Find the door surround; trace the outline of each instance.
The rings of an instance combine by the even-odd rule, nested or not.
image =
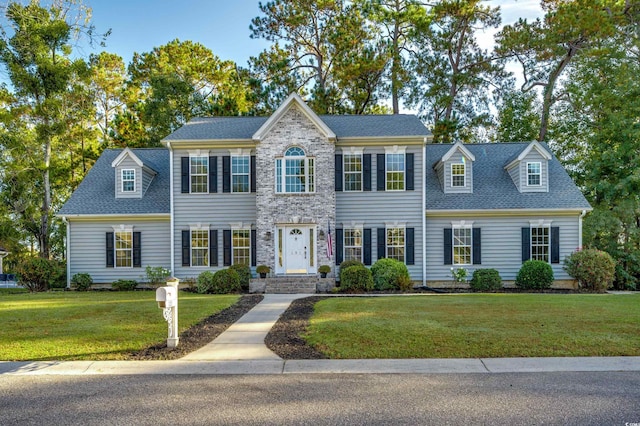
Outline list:
[[[278,275],[308,275],[317,273],[317,226],[314,224],[287,224],[277,225],[274,237],[275,257],[275,273]]]

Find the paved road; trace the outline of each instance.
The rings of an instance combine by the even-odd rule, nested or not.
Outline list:
[[[277,425],[283,424],[342,425],[401,425],[451,424],[532,425],[540,424],[567,425],[622,425],[640,423],[640,372],[565,372],[559,373],[461,374],[423,374],[328,375],[318,374],[219,376],[158,375],[132,376],[0,376],[0,425],[133,425],[200,424]]]

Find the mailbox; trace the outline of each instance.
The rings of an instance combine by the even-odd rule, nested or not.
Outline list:
[[[156,290],[156,299],[159,308],[171,308],[177,306],[177,287],[172,287],[164,286],[166,287],[161,287]]]

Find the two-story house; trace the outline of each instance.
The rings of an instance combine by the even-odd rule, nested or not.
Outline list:
[[[79,272],[89,272],[97,283],[107,283],[121,278],[142,280],[145,266],[165,266],[178,278],[191,278],[206,270],[214,270],[238,263],[269,266],[275,277],[316,277],[319,265],[338,265],[345,259],[357,259],[368,265],[383,257],[398,259],[407,265],[414,282],[440,286],[451,285],[451,268],[496,268],[507,282],[513,280],[524,259],[535,258],[551,263],[559,285],[570,278],[562,269],[561,260],[581,245],[581,219],[591,207],[544,143],[475,144],[430,144],[431,133],[414,115],[317,116],[298,95],[292,94],[270,117],[218,117],[194,119],[164,139],[162,149],[106,150],[59,213],[67,222],[68,278]]]

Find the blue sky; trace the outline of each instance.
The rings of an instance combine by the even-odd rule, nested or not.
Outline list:
[[[230,59],[244,67],[250,56],[255,56],[268,46],[268,42],[250,38],[249,26],[252,19],[260,14],[259,0],[84,0],[93,10],[93,23],[100,33],[112,28],[112,34],[108,38],[105,50],[119,54],[128,65],[134,52],[141,53],[151,51],[153,47],[160,46],[174,39],[189,40],[201,43],[222,59]],[[539,0],[490,0],[489,4],[502,6],[503,23],[512,23],[519,17],[531,18],[540,15]],[[484,46],[490,45],[493,33],[484,35]],[[91,53],[97,53],[101,48],[94,50],[86,48],[80,53],[87,56]]]

